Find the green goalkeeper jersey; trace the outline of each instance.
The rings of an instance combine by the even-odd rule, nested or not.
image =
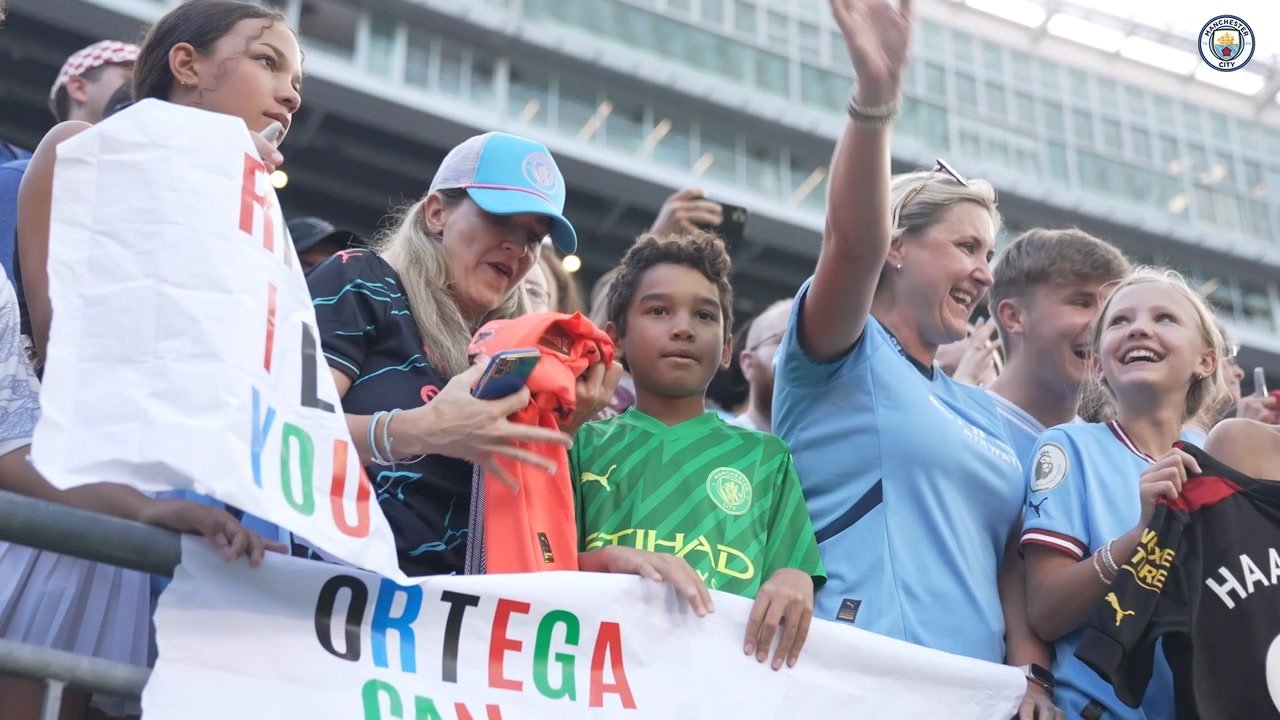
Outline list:
[[[811,575],[819,585],[826,579],[810,518],[787,445],[772,435],[727,424],[716,413],[708,413],[671,427],[633,408],[619,417],[586,424],[577,435],[569,459],[575,497],[580,550],[589,552],[612,544],[682,556],[711,588],[751,598],[778,568],[796,568]]]

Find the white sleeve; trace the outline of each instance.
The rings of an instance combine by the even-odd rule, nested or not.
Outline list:
[[[20,331],[20,313],[14,288],[6,274],[0,271],[0,455],[6,454],[31,443],[33,432],[40,413],[38,396],[39,386],[26,354]]]

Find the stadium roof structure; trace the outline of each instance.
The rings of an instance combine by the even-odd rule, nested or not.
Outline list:
[[[1234,3],[1208,4],[1191,0],[991,0],[950,0],[1027,27],[1037,37],[1052,35],[1183,76],[1253,97],[1259,107],[1272,102],[1280,104],[1280,4],[1255,0],[1238,0]],[[1217,14],[1233,14],[1247,22],[1260,41],[1253,57],[1246,66],[1231,72],[1221,72],[1209,67],[1198,55],[1198,36],[1206,21]]]

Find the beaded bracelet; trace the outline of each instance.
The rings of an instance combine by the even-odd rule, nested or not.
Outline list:
[[[1099,564],[1099,552],[1094,553],[1091,557],[1091,563],[1101,582],[1105,585],[1110,585],[1114,580],[1108,580],[1104,574]]]
[[[900,104],[896,99],[892,102],[877,106],[866,107],[859,105],[851,93],[847,106],[847,112],[852,121],[857,124],[870,127],[887,127],[899,116]]]
[[[1114,541],[1114,539],[1103,546],[1102,550],[1104,551],[1103,558],[1113,577],[1119,574],[1120,568],[1116,562],[1112,554],[1111,546]]]

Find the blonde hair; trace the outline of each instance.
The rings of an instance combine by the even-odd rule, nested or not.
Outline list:
[[[474,328],[464,317],[452,293],[452,282],[447,255],[441,237],[428,231],[425,222],[426,197],[401,210],[390,229],[381,231],[371,246],[398,274],[427,358],[437,370],[450,377],[464,371],[470,362],[466,350],[475,331],[489,320],[516,317],[525,312],[525,297],[520,283],[497,308],[487,313]],[[466,197],[463,190],[439,191],[447,205],[461,201]]]
[[[1132,274],[1110,287],[1095,324],[1090,354],[1095,360],[1100,354],[1101,339],[1105,328],[1105,321],[1115,297],[1120,291],[1140,284],[1159,283],[1171,288],[1187,299],[1194,309],[1200,337],[1205,349],[1213,354],[1215,361],[1214,369],[1206,377],[1192,380],[1185,399],[1182,422],[1207,427],[1231,398],[1224,368],[1225,344],[1213,312],[1200,294],[1190,287],[1181,274],[1173,270],[1143,266],[1135,269]],[[1081,416],[1090,421],[1098,422],[1114,418],[1116,401],[1115,394],[1103,378],[1082,389]]]
[[[999,234],[1002,224],[1002,217],[997,207],[995,188],[988,181],[980,179],[967,179],[968,186],[959,183],[944,170],[932,171],[919,171],[897,175],[892,178],[890,188],[890,206],[891,218],[897,218],[896,226],[892,230],[892,238],[896,239],[909,232],[922,232],[938,222],[944,212],[952,206],[962,202],[977,203],[991,214],[995,233]]]

